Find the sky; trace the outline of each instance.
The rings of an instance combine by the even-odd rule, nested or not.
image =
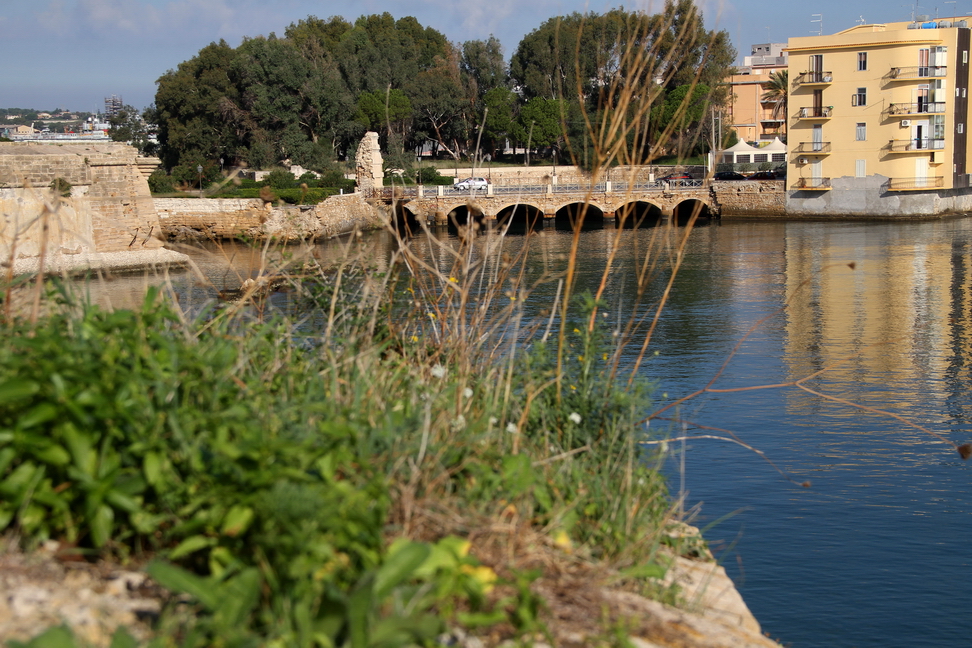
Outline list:
[[[102,111],[105,97],[118,94],[125,103],[140,109],[152,105],[158,77],[192,57],[207,44],[223,39],[235,48],[244,37],[284,33],[287,26],[311,15],[324,19],[338,14],[351,21],[362,15],[389,12],[396,18],[412,15],[424,26],[435,28],[455,43],[495,36],[502,42],[507,60],[523,37],[549,18],[578,11],[602,12],[615,6],[657,12],[663,0],[652,3],[569,0],[360,0],[352,1],[319,0],[0,0],[0,108],[63,109],[92,112]],[[782,0],[696,0],[703,11],[706,28],[726,29],[741,59],[755,43],[776,42],[817,33],[823,24],[823,33],[834,33],[864,21],[872,23],[910,20],[914,13],[945,17],[972,13],[972,0],[919,4],[897,0],[817,0],[813,3]]]

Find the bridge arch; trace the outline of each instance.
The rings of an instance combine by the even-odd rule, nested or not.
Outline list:
[[[411,209],[406,206],[404,201],[397,201],[393,204],[392,211],[392,217],[393,223],[397,231],[403,235],[412,235],[421,231],[421,227],[418,219],[416,215]]]
[[[652,203],[645,201],[635,201],[624,204],[615,211],[615,215],[618,226],[627,229],[653,227],[658,225],[663,219],[663,214],[660,207]]]
[[[604,212],[598,207],[592,204],[583,202],[576,202],[565,205],[556,211],[554,221],[556,230],[573,230],[575,224],[583,214],[583,221],[582,230],[589,230],[602,229],[604,224]]]
[[[507,227],[507,233],[518,234],[525,234],[537,230],[543,230],[544,218],[543,211],[533,205],[525,204],[515,204],[503,208],[496,214],[496,221],[502,227]]]
[[[708,223],[711,218],[711,213],[708,205],[703,201],[696,199],[687,199],[679,203],[674,207],[673,214],[673,223],[678,226],[683,226],[687,225],[693,215],[697,212],[697,217],[696,224],[701,224]]]
[[[485,225],[485,215],[482,209],[472,204],[467,203],[454,208],[448,212],[447,217],[448,228],[450,233],[457,233],[461,230],[465,230],[470,227],[475,231],[481,230]]]

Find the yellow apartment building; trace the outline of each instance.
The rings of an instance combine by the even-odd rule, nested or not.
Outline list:
[[[914,216],[972,212],[972,192],[969,188],[968,91],[971,17],[942,20],[859,25],[832,35],[791,38],[788,43],[789,62],[787,212],[794,215],[864,216]]]
[[[772,73],[787,69],[787,58],[784,51],[785,43],[762,43],[751,46],[752,55],[744,57],[743,65],[737,74],[731,76],[729,80],[731,93],[728,118],[728,125],[735,130],[739,139],[748,142],[770,142],[777,137],[786,140],[786,116],[775,109],[775,102],[765,101],[761,98],[766,90],[765,84],[769,81]]]

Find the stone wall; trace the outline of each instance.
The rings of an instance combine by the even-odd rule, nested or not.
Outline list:
[[[787,216],[786,194],[782,181],[730,181],[720,182],[712,182],[712,192],[718,204],[721,217],[725,218],[742,217],[783,217]]]
[[[45,243],[47,254],[83,254],[154,250],[161,247],[159,222],[146,180],[140,171],[135,148],[119,143],[0,143],[0,256],[31,257],[40,255]],[[57,177],[71,185],[69,197],[57,196],[48,188]]]
[[[826,217],[896,219],[931,218],[972,213],[972,189],[951,189],[889,192],[885,186],[889,178],[877,175],[863,178],[849,177],[833,178],[830,191],[789,191],[787,203],[787,215],[793,217],[813,218]]]

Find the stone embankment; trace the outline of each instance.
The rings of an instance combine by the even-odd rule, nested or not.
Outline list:
[[[30,272],[42,267],[47,271],[79,271],[90,268],[126,268],[151,266],[160,263],[169,265],[184,263],[186,256],[162,248],[161,230],[147,182],[141,170],[142,163],[133,147],[116,143],[51,144],[29,143],[0,143],[0,258],[12,261],[16,272]]]
[[[239,238],[262,239],[269,237],[283,241],[312,240],[326,239],[358,229],[364,230],[380,228],[384,221],[379,210],[365,200],[361,194],[349,194],[331,197],[316,206],[280,206],[257,199],[217,199],[155,198],[155,207],[160,219],[161,229],[166,238],[178,240],[191,239],[224,239]]]

